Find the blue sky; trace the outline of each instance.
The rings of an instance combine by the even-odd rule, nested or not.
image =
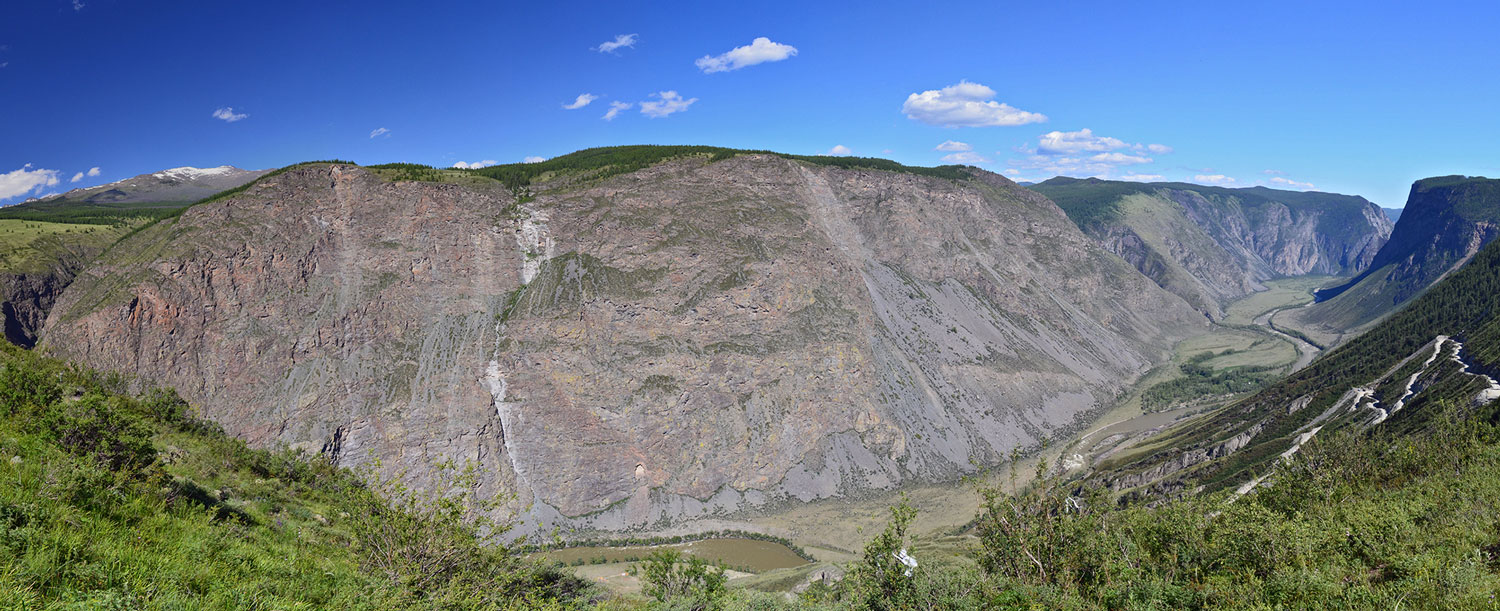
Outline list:
[[[924,166],[961,160],[1023,180],[1060,174],[1299,188],[1361,194],[1384,206],[1401,206],[1413,179],[1440,174],[1500,175],[1500,65],[1493,39],[1500,3],[1206,3],[1042,2],[1020,3],[591,3],[171,2],[103,0],[16,0],[0,13],[0,204],[176,166],[274,167],[309,159],[340,158],[365,163],[408,161],[437,165],[550,157],[593,146],[642,143],[692,143],[804,153],[850,152]],[[565,109],[585,93],[596,97],[584,107]],[[611,103],[631,105],[607,121]],[[600,45],[633,34],[612,51]]]

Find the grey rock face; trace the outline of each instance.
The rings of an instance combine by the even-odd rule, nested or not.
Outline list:
[[[381,180],[364,169],[338,165],[296,168],[132,237],[85,271],[53,308],[43,340],[48,350],[173,386],[229,431],[259,445],[286,444],[329,453],[348,466],[375,464],[420,486],[436,483],[434,464],[447,459],[477,463],[488,491],[516,493],[530,530],[540,525],[614,530],[659,528],[674,522],[961,475],[1072,430],[1165,355],[1172,343],[1207,326],[1204,317],[1086,237],[1047,199],[992,174],[957,182],[908,174],[814,166],[770,156],[744,155],[717,162],[687,158],[596,182],[538,185],[535,199],[519,203],[504,189]]]
[[[1088,234],[1168,290],[1180,296],[1207,315],[1218,319],[1226,303],[1262,288],[1261,282],[1272,278],[1315,274],[1343,276],[1363,272],[1392,232],[1392,223],[1378,207],[1362,198],[1333,194],[1278,191],[1264,188],[1230,189],[1175,183],[1141,184],[1058,178],[1032,188],[1060,200]]]

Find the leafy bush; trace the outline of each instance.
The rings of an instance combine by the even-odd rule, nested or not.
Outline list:
[[[695,556],[686,556],[678,551],[669,549],[656,552],[647,557],[644,563],[635,569],[641,580],[643,592],[657,601],[665,604],[666,608],[699,611],[718,610],[726,591],[726,576],[722,567],[713,566]]]

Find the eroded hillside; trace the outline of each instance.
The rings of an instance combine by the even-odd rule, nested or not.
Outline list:
[[[1087,179],[1056,178],[1030,187],[1058,202],[1085,232],[1165,288],[1181,296],[1203,312],[1219,320],[1228,301],[1262,289],[1262,281],[1278,277],[1312,275],[1350,276],[1364,271],[1391,233],[1392,224],[1379,207],[1359,197],[1325,193],[1281,191],[1263,188],[1233,189],[1178,183],[1136,183]]]
[[[442,459],[478,462],[488,490],[516,492],[535,523],[605,529],[661,526],[669,522],[959,475],[1074,429],[1164,355],[1174,341],[1205,328],[1205,318],[1081,234],[1053,203],[1000,177],[977,171],[967,180],[819,165],[768,155],[682,158],[618,176],[558,175],[519,191],[474,177],[459,184],[386,180],[371,171],[348,165],[309,165],[268,177],[232,197],[197,206],[114,247],[62,296],[43,338],[48,350],[174,386],[232,433],[261,445],[285,443],[329,453],[345,464],[379,464],[420,484]]]

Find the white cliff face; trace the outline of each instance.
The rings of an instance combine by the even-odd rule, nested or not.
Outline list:
[[[533,280],[543,264],[554,256],[554,241],[546,225],[547,216],[542,212],[522,207],[526,216],[522,218],[517,233],[517,241],[521,251],[521,276],[523,285],[529,283]]]

